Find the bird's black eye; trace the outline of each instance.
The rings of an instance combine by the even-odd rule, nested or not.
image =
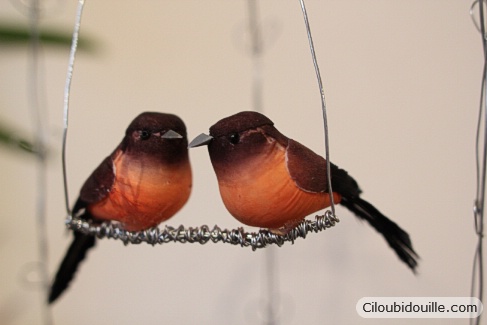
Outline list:
[[[150,136],[151,135],[149,131],[145,130],[141,130],[143,131],[140,131],[140,139],[145,140],[147,140]]]
[[[239,143],[240,139],[240,137],[238,133],[234,133],[229,136],[229,140],[232,144],[236,144]]]

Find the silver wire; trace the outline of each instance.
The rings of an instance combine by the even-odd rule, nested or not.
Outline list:
[[[72,38],[72,42],[69,59],[68,68],[64,93],[64,103],[63,110],[64,114],[63,119],[64,124],[63,125],[62,154],[62,161],[63,177],[64,187],[65,205],[68,216],[71,216],[67,176],[66,155],[66,149],[67,135],[69,123],[69,102],[71,85],[75,60],[77,49],[82,16],[85,0],[79,0],[77,10],[74,29]]]
[[[472,4],[470,8],[469,13],[474,24],[479,33],[481,32],[481,26],[479,22],[475,19],[475,6],[479,4],[479,1],[477,0],[475,0]],[[485,3],[485,0],[484,1]]]
[[[327,175],[328,189],[331,203],[330,207],[332,211],[333,215],[335,215],[335,204],[333,196],[332,186],[331,181],[331,169],[329,149],[329,139],[325,96],[319,68],[314,47],[309,21],[305,5],[304,0],[299,0],[300,2],[306,28],[311,54],[315,70],[320,93],[321,97],[322,109],[324,128],[325,140],[325,153],[326,161]]]
[[[294,241],[299,238],[306,238],[307,234],[311,232],[316,233],[335,226],[339,221],[328,209],[323,216],[316,215],[314,221],[304,220],[285,235],[281,235],[275,234],[265,229],[261,229],[257,232],[245,232],[242,227],[230,230],[226,229],[222,229],[216,225],[211,229],[205,225],[198,227],[192,227],[186,228],[182,225],[176,228],[166,225],[162,231],[159,227],[154,227],[143,231],[135,232],[126,231],[118,224],[114,222],[104,222],[100,224],[96,224],[89,220],[85,220],[75,217],[69,218],[65,221],[67,228],[85,234],[95,236],[100,239],[105,238],[120,240],[125,244],[137,244],[146,243],[152,245],[173,243],[177,242],[182,243],[194,243],[205,244],[209,242],[218,243],[218,242],[245,247],[250,247],[253,251],[273,244],[280,247],[287,242],[294,244]]]
[[[470,7],[470,14],[477,30],[481,33],[484,56],[484,62],[481,86],[481,90],[476,137],[476,173],[477,177],[476,192],[476,196],[474,206],[474,217],[475,229],[478,239],[474,255],[474,259],[472,271],[471,290],[471,297],[477,294],[477,298],[482,302],[483,294],[483,236],[485,196],[485,183],[487,160],[487,121],[484,120],[484,131],[483,154],[480,153],[481,141],[482,117],[487,117],[487,48],[487,41],[485,25],[484,8],[485,0],[475,0]],[[474,11],[476,5],[478,5],[480,21],[479,23],[475,20]],[[481,315],[475,319],[470,319],[470,324],[480,324]],[[476,291],[475,285],[478,276],[478,287]]]

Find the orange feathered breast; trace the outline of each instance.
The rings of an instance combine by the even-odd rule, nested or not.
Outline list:
[[[307,192],[299,188],[291,178],[287,170],[285,148],[276,142],[268,145],[269,150],[244,164],[232,166],[232,172],[227,171],[218,179],[221,196],[226,207],[235,218],[246,225],[265,228],[275,229],[283,227],[293,227],[309,214],[330,206],[330,198],[328,193],[319,193]],[[334,193],[334,200],[337,204],[341,198],[339,194]]]
[[[143,230],[157,225],[173,216],[188,200],[191,189],[191,169],[188,161],[176,165],[166,166],[150,160],[138,159],[132,159],[120,153],[113,160],[114,165],[115,181],[108,195],[104,199],[88,208],[92,215],[100,219],[113,220],[121,222],[126,230],[133,231]]]

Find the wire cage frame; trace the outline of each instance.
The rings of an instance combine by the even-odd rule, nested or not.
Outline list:
[[[141,231],[134,232],[125,230],[119,223],[112,221],[96,223],[91,220],[85,220],[72,215],[69,200],[66,157],[66,146],[69,121],[69,103],[74,66],[85,0],[78,0],[78,5],[76,15],[64,92],[64,103],[63,107],[64,119],[62,149],[62,163],[65,205],[67,213],[65,224],[68,229],[96,237],[100,239],[105,238],[120,240],[126,245],[146,243],[152,245],[172,243],[194,243],[205,244],[209,242],[216,243],[223,243],[245,247],[249,247],[254,250],[274,244],[280,247],[287,242],[293,243],[298,238],[306,238],[307,234],[311,232],[316,233],[335,226],[340,221],[336,215],[331,181],[328,128],[326,110],[326,104],[323,86],[316,56],[309,22],[304,0],[298,0],[302,11],[313,64],[315,71],[320,94],[324,128],[325,142],[325,151],[327,175],[327,188],[330,195],[330,210],[326,210],[323,215],[316,215],[314,220],[303,219],[299,224],[284,235],[274,233],[266,229],[261,229],[255,232],[246,232],[243,227],[229,230],[223,229],[216,225],[211,228],[206,225],[195,227],[186,227],[182,225],[175,227],[167,225],[162,229],[158,226]]]

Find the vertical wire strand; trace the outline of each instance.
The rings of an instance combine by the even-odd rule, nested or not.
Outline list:
[[[63,121],[62,157],[63,180],[64,186],[65,205],[68,216],[71,216],[67,176],[66,153],[66,146],[69,121],[69,104],[70,92],[72,80],[74,65],[77,49],[79,37],[79,32],[81,24],[81,21],[85,0],[79,0],[77,10],[74,29],[72,38],[72,42],[69,59],[68,68],[64,92]]]
[[[326,103],[324,91],[319,68],[314,47],[307,11],[305,5],[304,0],[299,0],[303,14],[306,29],[311,53],[312,59],[314,66],[318,84],[321,97],[323,120],[324,125],[325,145],[325,154],[326,160],[327,176],[328,188],[330,199],[331,204],[330,206],[333,216],[335,216],[335,203],[334,201],[331,180],[331,169],[329,149],[329,141],[328,126],[326,108]]]
[[[47,325],[52,324],[52,316],[47,304],[48,287],[49,283],[48,270],[48,247],[46,217],[47,187],[47,169],[46,150],[48,143],[44,121],[46,120],[40,97],[40,80],[39,76],[40,72],[39,62],[40,58],[40,37],[39,33],[40,7],[39,0],[31,0],[29,10],[30,38],[30,58],[28,95],[30,103],[29,104],[32,114],[36,137],[35,143],[37,156],[36,171],[36,225],[39,265],[37,271],[39,275],[41,287],[41,308],[43,324]]]
[[[253,110],[259,112],[263,113],[263,93],[262,70],[262,65],[261,60],[263,49],[261,25],[259,15],[257,0],[247,0],[248,20],[248,26],[251,44],[252,72],[252,102]],[[280,300],[276,291],[278,286],[276,267],[276,253],[272,246],[265,250],[264,257],[265,260],[264,269],[266,285],[265,288],[266,301],[265,310],[265,325],[276,325],[277,309]]]
[[[474,210],[474,217],[475,229],[478,239],[474,255],[474,259],[472,271],[471,290],[471,296],[476,296],[481,302],[483,298],[483,234],[484,218],[485,196],[485,182],[487,161],[486,157],[487,153],[487,121],[484,120],[483,138],[483,153],[480,152],[481,142],[482,118],[487,118],[487,44],[485,25],[484,4],[484,0],[476,0],[472,5],[470,13],[473,18],[473,7],[478,3],[480,22],[477,26],[474,19],[475,26],[479,29],[482,39],[484,59],[481,87],[481,92],[476,137],[476,169],[477,181],[476,196]],[[475,319],[470,319],[470,324],[480,324],[481,314]]]

